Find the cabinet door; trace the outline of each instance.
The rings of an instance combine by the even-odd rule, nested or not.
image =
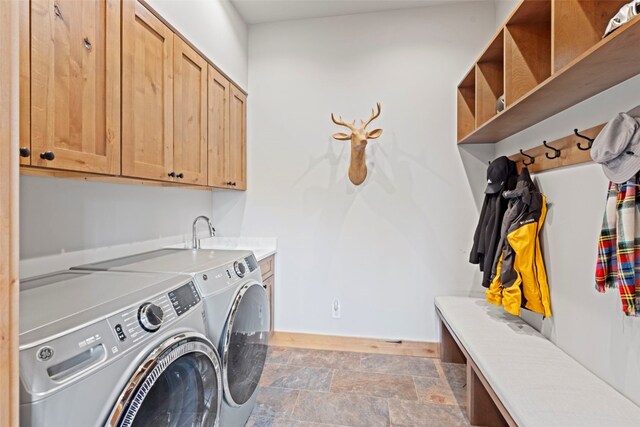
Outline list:
[[[123,60],[123,93],[122,114],[123,118],[122,157],[122,174],[126,176],[160,180],[174,180],[168,175],[173,169],[173,32],[141,4],[134,0],[123,0],[123,44],[122,48]]]
[[[31,131],[32,165],[62,169],[110,174],[120,173],[120,0],[31,0]]]
[[[209,66],[208,77],[208,186],[229,188],[228,168],[227,166],[229,159],[229,99],[230,85],[228,80],[212,66]]]
[[[174,36],[174,169],[179,181],[194,184],[207,186],[207,74],[208,64],[198,53],[189,46],[179,36]]]
[[[230,115],[229,138],[229,155],[228,168],[230,181],[233,183],[231,188],[242,190],[246,190],[246,96],[232,84],[230,92]]]

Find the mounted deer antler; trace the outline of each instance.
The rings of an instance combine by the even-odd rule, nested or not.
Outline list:
[[[372,115],[367,121],[361,120],[361,127],[356,129],[355,120],[351,123],[346,122],[340,117],[337,121],[332,112],[331,119],[337,125],[346,127],[351,130],[351,134],[341,133],[337,133],[333,134],[333,138],[337,140],[351,140],[351,161],[349,171],[349,178],[352,183],[359,186],[365,179],[367,175],[367,169],[365,159],[365,149],[369,139],[376,139],[383,133],[382,129],[375,129],[372,131],[366,131],[367,126],[381,114],[381,105],[377,102],[377,111],[372,108]]]

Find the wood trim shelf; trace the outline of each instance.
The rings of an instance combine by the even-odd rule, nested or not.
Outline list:
[[[477,128],[459,140],[458,144],[483,143],[495,143],[533,125],[640,73],[640,17],[637,17],[571,60],[527,93],[506,106],[505,110],[484,122],[479,121]],[[518,8],[509,19],[516,19],[520,8],[529,6],[536,0],[523,0]],[[558,34],[552,34],[552,51],[557,52],[559,48]],[[607,2],[607,10],[613,16],[619,5],[615,2]],[[559,59],[555,58],[554,63],[558,64]],[[553,0],[552,5],[559,1]],[[585,49],[581,44],[580,49]],[[601,9],[600,15],[604,13]]]
[[[439,344],[430,342],[404,341],[389,341],[380,339],[337,336],[275,331],[270,338],[270,345],[277,346],[310,349],[343,351],[411,356],[435,358],[439,356]]]
[[[158,187],[172,187],[184,189],[211,191],[213,187],[186,184],[180,182],[160,181],[156,181],[148,179],[134,178],[122,176],[103,175],[84,172],[79,172],[46,168],[41,168],[30,166],[20,166],[20,175],[59,178],[76,179],[94,182],[112,183],[119,184],[133,184]]]

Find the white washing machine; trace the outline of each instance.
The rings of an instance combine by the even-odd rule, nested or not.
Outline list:
[[[249,251],[192,249],[162,249],[141,254],[78,267],[86,270],[156,272],[190,274],[203,297],[207,319],[208,337],[217,344],[222,363],[222,373],[224,393],[220,422],[221,427],[243,427],[254,408],[259,383],[267,353],[270,322],[269,299],[261,279],[260,269],[253,253]]]
[[[223,393],[221,365],[215,346],[205,335],[204,304],[191,276],[170,274],[150,273],[66,271],[20,281],[20,425],[24,427],[74,427],[78,426],[143,427],[218,426]]]

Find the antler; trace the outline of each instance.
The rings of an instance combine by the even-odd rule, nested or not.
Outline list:
[[[365,124],[364,120],[361,120],[362,124],[362,128],[365,128],[374,120],[381,114],[381,105],[379,102],[375,105],[377,106],[377,111],[376,113],[374,109],[372,109],[372,114],[371,116]]]
[[[336,120],[333,113],[331,115],[332,122],[333,121],[336,125],[348,127],[352,132],[355,131],[355,119],[351,124],[344,121],[341,116],[340,116],[339,120]]]

